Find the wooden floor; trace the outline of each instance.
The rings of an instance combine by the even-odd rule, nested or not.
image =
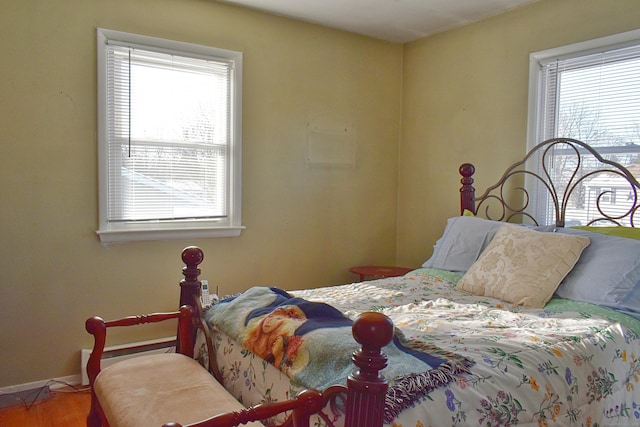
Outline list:
[[[0,409],[0,427],[82,427],[86,426],[86,417],[89,410],[90,402],[90,391],[57,391],[53,390],[48,398],[36,402],[30,406],[28,404],[22,405],[16,405]]]

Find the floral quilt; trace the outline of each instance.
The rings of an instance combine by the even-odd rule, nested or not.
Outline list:
[[[430,392],[412,407],[404,410],[385,425],[398,427],[495,426],[640,426],[640,321],[613,311],[574,301],[554,299],[543,309],[527,309],[508,305],[498,300],[457,291],[454,286],[461,275],[430,269],[420,269],[400,277],[309,290],[289,291],[297,297],[330,304],[351,318],[363,311],[379,311],[389,316],[408,339],[418,339],[474,361],[468,373],[459,375],[454,382]],[[249,405],[288,398],[304,387],[230,338],[213,324],[214,342],[225,385],[238,399]],[[325,422],[318,418],[313,425],[324,426]]]
[[[281,371],[295,383],[310,389],[323,390],[335,384],[345,384],[354,367],[350,356],[360,347],[354,340],[352,331],[353,321],[331,305],[318,301],[311,301],[293,296],[282,289],[271,287],[253,287],[241,294],[224,299],[208,310],[205,319],[248,350],[270,363]],[[385,376],[390,382],[385,408],[385,418],[390,421],[400,412],[420,400],[433,389],[444,386],[455,380],[460,373],[468,372],[468,368],[473,362],[450,352],[446,352],[431,343],[427,343],[419,339],[407,339],[397,328],[390,343],[382,349],[392,363],[385,368]]]

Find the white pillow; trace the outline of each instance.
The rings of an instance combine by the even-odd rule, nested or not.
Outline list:
[[[518,305],[535,308],[543,308],[553,295],[560,283],[575,265],[583,251],[590,243],[589,238],[553,233],[545,233],[510,224],[504,224],[496,233],[493,239],[477,261],[469,269],[457,285],[458,289],[484,296],[492,297]]]

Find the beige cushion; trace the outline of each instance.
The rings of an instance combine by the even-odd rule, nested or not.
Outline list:
[[[125,360],[106,368],[98,375],[93,387],[111,427],[159,427],[168,422],[178,422],[184,425],[205,419],[217,414],[244,409],[243,405],[233,398],[219,382],[194,360],[181,354],[170,353],[144,356]],[[264,426],[258,422],[245,424],[253,427]]]
[[[492,297],[518,305],[536,308],[542,308],[550,300],[560,283],[576,264],[582,252],[590,243],[589,238],[553,233],[538,232],[521,226],[505,224],[496,233],[493,239],[478,259],[469,269],[459,282],[457,288],[474,294]]]

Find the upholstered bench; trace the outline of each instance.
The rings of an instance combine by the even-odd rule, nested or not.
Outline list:
[[[89,427],[165,427],[195,424],[220,427],[235,426],[243,424],[253,427],[263,426],[258,420],[262,420],[290,410],[293,427],[309,427],[309,416],[321,410],[324,400],[321,392],[305,390],[291,400],[260,405],[247,409],[224,388],[209,371],[193,359],[193,344],[188,332],[190,324],[194,319],[194,309],[184,305],[179,312],[161,313],[130,317],[109,321],[94,316],[86,321],[86,330],[94,336],[94,347],[88,362],[87,371],[92,390],[91,409],[86,421]],[[153,323],[178,318],[178,332],[177,353],[147,355],[121,361],[102,370],[100,363],[106,340],[106,328],[116,326],[130,326],[145,323]]]
[[[197,422],[218,414],[245,409],[211,374],[192,358],[178,353],[151,355],[125,360],[104,369],[96,378],[93,389],[99,402],[105,417],[111,427],[159,427],[170,421],[186,424]],[[263,426],[260,422],[246,424],[253,427]]]

